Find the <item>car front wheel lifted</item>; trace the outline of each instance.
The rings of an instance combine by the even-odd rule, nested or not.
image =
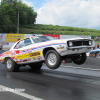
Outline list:
[[[85,62],[87,57],[86,54],[87,53],[82,53],[78,55],[73,58],[72,60],[74,63],[79,65],[84,63]]]

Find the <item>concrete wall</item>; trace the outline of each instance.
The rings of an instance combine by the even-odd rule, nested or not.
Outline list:
[[[3,41],[5,41],[5,37],[4,33],[0,33],[0,42]]]
[[[91,39],[91,36],[78,35],[60,35],[60,39],[64,39],[75,38],[79,37],[83,38],[87,38]]]
[[[75,38],[79,37],[83,38],[87,38],[91,39],[91,36],[87,36],[79,35],[56,35],[52,36],[54,35],[48,35],[51,36],[55,38],[61,37],[60,38],[60,39],[64,39]],[[3,45],[3,49],[10,49],[10,47],[16,42],[9,42],[9,45]],[[5,41],[5,34],[1,33],[0,34],[1,37],[0,42],[2,41]],[[24,38],[32,36],[33,34],[24,34]],[[34,34],[36,36],[43,36],[45,34]]]
[[[9,42],[9,45],[3,45],[3,49],[10,49],[10,47],[16,42]],[[24,38],[26,38],[32,36],[33,34],[24,34]],[[42,36],[42,34],[34,34],[34,35],[38,36]]]

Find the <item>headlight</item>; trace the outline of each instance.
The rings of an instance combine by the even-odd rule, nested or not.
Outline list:
[[[73,44],[72,42],[69,42],[69,45],[70,47],[74,45]]]
[[[92,41],[89,41],[89,45],[92,45]]]

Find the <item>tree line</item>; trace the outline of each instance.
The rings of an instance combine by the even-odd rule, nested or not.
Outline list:
[[[91,29],[83,28],[74,27],[64,26],[55,25],[49,24],[51,25],[47,25],[43,24],[45,25],[41,24],[31,24],[33,25],[29,25],[25,27],[25,28],[37,30],[49,30],[62,31],[72,31],[85,32],[95,32],[100,33],[100,30]]]
[[[32,24],[30,25],[26,25],[25,27],[21,27],[20,29],[20,33],[25,34],[53,34],[68,35],[85,35],[96,36],[100,36],[100,30],[90,29],[84,28],[72,27],[66,26],[52,25],[34,24],[35,25]]]
[[[26,25],[34,24],[36,21],[37,14],[32,7],[29,7],[25,4],[21,2],[23,1],[19,0],[20,1],[14,0],[2,0],[0,6],[0,33],[16,33],[17,31],[18,12],[19,12],[19,25],[20,27]]]
[[[100,30],[91,29],[81,28],[65,26],[53,25],[49,24],[51,25],[35,24],[36,20],[37,14],[32,7],[29,7],[20,0],[19,1],[15,0],[2,0],[0,4],[0,33],[17,33],[17,28],[18,14],[19,11],[19,33],[26,34],[53,34],[70,35],[87,35],[100,36]]]

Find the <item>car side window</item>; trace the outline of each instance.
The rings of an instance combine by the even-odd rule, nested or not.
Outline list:
[[[25,47],[26,46],[33,44],[32,43],[30,39],[31,38],[28,38],[24,40]]]
[[[14,49],[18,49],[32,44],[31,40],[28,38],[23,40],[22,40],[17,44],[16,45],[14,48]]]
[[[20,40],[20,44],[19,42],[18,48],[21,48],[25,46],[24,40],[22,40],[21,42]]]
[[[14,48],[14,49],[18,49],[25,46],[24,44],[24,40],[20,40],[22,41],[18,42]]]

